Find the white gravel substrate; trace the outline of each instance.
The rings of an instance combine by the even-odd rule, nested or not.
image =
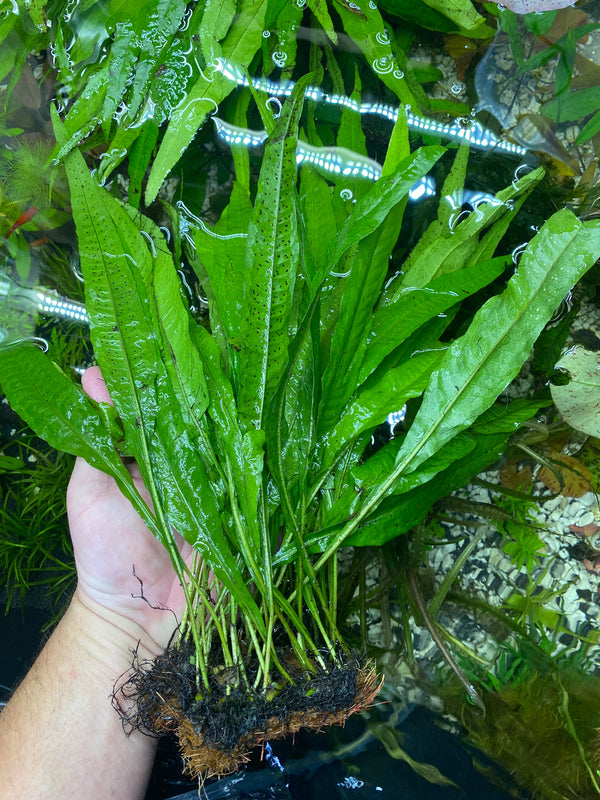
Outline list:
[[[479,545],[466,562],[454,586],[462,593],[499,608],[504,607],[511,596],[518,595],[525,597],[528,589],[536,594],[546,592],[543,608],[561,615],[561,630],[556,636],[555,653],[578,647],[577,640],[570,632],[588,636],[598,630],[600,618],[600,575],[589,572],[572,551],[583,539],[568,529],[570,525],[600,524],[600,509],[597,496],[590,492],[579,498],[556,497],[531,510],[541,525],[537,532],[545,546],[540,564],[531,571],[516,566],[502,549],[502,535],[493,524],[488,527]],[[416,624],[413,618],[410,623],[415,659],[420,675],[414,676],[406,662],[390,651],[384,662],[389,668],[386,690],[391,694],[400,696],[408,703],[421,703],[441,711],[442,703],[435,693],[435,686],[446,665],[438,648],[427,629]],[[483,665],[487,663],[491,669],[498,652],[499,644],[486,627],[480,624],[472,612],[453,603],[442,607],[435,619],[458,641],[474,653]],[[446,525],[448,539],[458,538],[458,542],[433,547],[429,553],[429,565],[438,585],[477,529],[469,528],[468,521],[463,525]],[[382,629],[379,613],[373,610],[368,621],[369,642],[382,645]],[[470,486],[456,494],[481,502],[492,503],[492,492],[477,486]],[[600,650],[592,646],[588,654],[587,669],[600,673]],[[394,644],[400,650],[402,634],[399,626],[393,630]],[[450,641],[447,646],[460,663],[461,650]],[[498,473],[488,472],[483,477],[490,481],[499,481]],[[543,487],[535,485],[534,491],[541,491]],[[548,638],[553,631],[547,630]]]

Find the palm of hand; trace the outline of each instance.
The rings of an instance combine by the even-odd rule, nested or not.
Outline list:
[[[154,538],[128,500],[122,495],[113,479],[88,465],[83,459],[77,459],[67,494],[68,515],[78,574],[78,591],[94,602],[131,620],[142,627],[158,644],[165,646],[183,611],[184,599],[183,591],[173,569],[167,552],[160,542]],[[85,374],[84,387],[92,398],[103,402],[109,398],[98,369],[93,368]],[[149,498],[135,464],[130,470],[138,490],[148,504]],[[190,555],[192,548],[181,540],[180,549],[185,558]]]

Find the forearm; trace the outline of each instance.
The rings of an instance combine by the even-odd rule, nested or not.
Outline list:
[[[137,732],[127,737],[123,732],[119,716],[110,703],[115,680],[131,666],[133,648],[137,646],[140,634],[135,625],[98,611],[75,595],[67,612],[43,649],[34,665],[0,716],[0,800],[26,798],[66,800],[85,797],[136,800],[143,797],[155,752],[156,740]],[[158,655],[151,641],[140,646],[140,658]]]

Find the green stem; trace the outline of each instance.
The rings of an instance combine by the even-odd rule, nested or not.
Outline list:
[[[253,688],[257,688],[260,683],[263,676],[269,674],[263,655],[262,649],[259,642],[256,632],[248,616],[245,616],[245,626],[252,642],[252,645],[259,663],[259,667]]]
[[[433,598],[430,602],[428,608],[431,617],[435,618],[448,592],[451,588],[459,573],[467,560],[488,531],[488,528],[482,528],[470,541],[463,549],[454,562],[444,577]]]
[[[486,712],[485,706],[475,688],[468,680],[458,665],[448,649],[439,632],[434,622],[429,615],[426,605],[422,596],[414,573],[410,570],[406,570],[406,577],[407,583],[416,606],[422,618],[424,624],[441,653],[444,659],[456,675],[458,679],[465,689],[468,695],[473,701],[485,714]]]
[[[252,552],[252,548],[247,539],[245,527],[242,522],[237,504],[235,489],[231,465],[228,458],[226,464],[228,486],[232,513],[233,518],[241,548],[242,554],[256,584],[258,590],[264,598],[267,594],[267,589],[264,582],[262,573],[258,565]]]
[[[264,570],[266,593],[265,599],[267,604],[267,636],[265,646],[265,663],[264,688],[266,688],[268,681],[268,674],[270,671],[270,659],[273,649],[273,634],[275,618],[275,610],[273,588],[273,573],[271,559],[271,545],[269,536],[266,510],[264,506],[264,492],[261,493],[259,527],[261,532],[262,558],[262,562],[264,566]]]
[[[289,599],[285,598],[283,594],[276,592],[276,608],[278,617],[284,626],[290,637],[290,642],[294,647],[294,638],[284,614],[285,613],[294,627],[298,634],[302,636],[304,640],[303,644],[306,651],[309,651],[325,669],[325,664],[314,642],[302,620],[301,614],[297,614]],[[301,663],[310,666],[305,654],[299,656]],[[333,647],[329,644],[330,651],[333,657],[334,652]]]

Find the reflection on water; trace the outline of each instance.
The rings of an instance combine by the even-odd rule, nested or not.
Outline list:
[[[17,280],[0,271],[0,346],[12,345],[25,340],[41,343],[46,350],[46,341],[35,336],[35,332],[38,314],[51,317],[54,321],[61,320],[87,324],[88,320],[84,304],[61,297],[55,292],[34,286],[26,287]]]
[[[409,107],[404,106],[408,128],[417,132],[435,134],[448,141],[467,141],[475,148],[486,150],[497,150],[515,155],[524,155],[529,148],[499,138],[491,131],[486,129],[473,117],[466,119],[462,118],[451,123],[444,123],[419,115],[413,114]],[[317,87],[306,87],[306,98],[321,103],[350,109],[362,115],[374,115],[396,123],[399,115],[399,108],[389,104],[374,102],[360,102],[350,97],[337,94],[329,94]],[[251,83],[255,90],[264,92],[269,95],[269,102],[275,98],[290,96],[295,84],[290,81],[278,83],[265,78],[252,78]],[[240,86],[250,86],[250,80],[233,65],[219,58],[219,70],[228,78]],[[251,138],[262,133],[247,132]]]
[[[579,172],[595,158],[594,148],[578,139],[586,117],[598,109],[597,88],[600,71],[600,38],[594,28],[600,19],[600,2],[590,2],[575,8],[569,8],[557,15],[545,15],[552,24],[544,23],[544,15],[537,22],[527,17],[500,17],[500,27],[474,72],[474,84],[478,99],[477,112],[489,111],[511,138],[526,150],[544,153],[565,164],[575,173]]]
[[[262,762],[256,756],[249,769],[204,786],[202,796],[209,800],[232,798],[236,800],[382,800],[463,800],[467,797],[489,800],[505,800],[517,796],[525,800],[525,794],[515,795],[511,780],[480,752],[467,748],[455,728],[438,715],[420,706],[403,706],[400,713],[375,713],[369,718],[355,719],[343,729],[334,728],[317,736],[298,734],[293,751],[286,742],[266,743]],[[197,800],[197,791],[181,792],[185,787],[181,784],[178,792],[174,785],[172,793],[160,795],[174,800]],[[482,773],[499,778],[507,789],[498,789]],[[147,800],[158,800],[158,791],[148,794]],[[474,762],[479,764],[481,772],[475,768]]]

